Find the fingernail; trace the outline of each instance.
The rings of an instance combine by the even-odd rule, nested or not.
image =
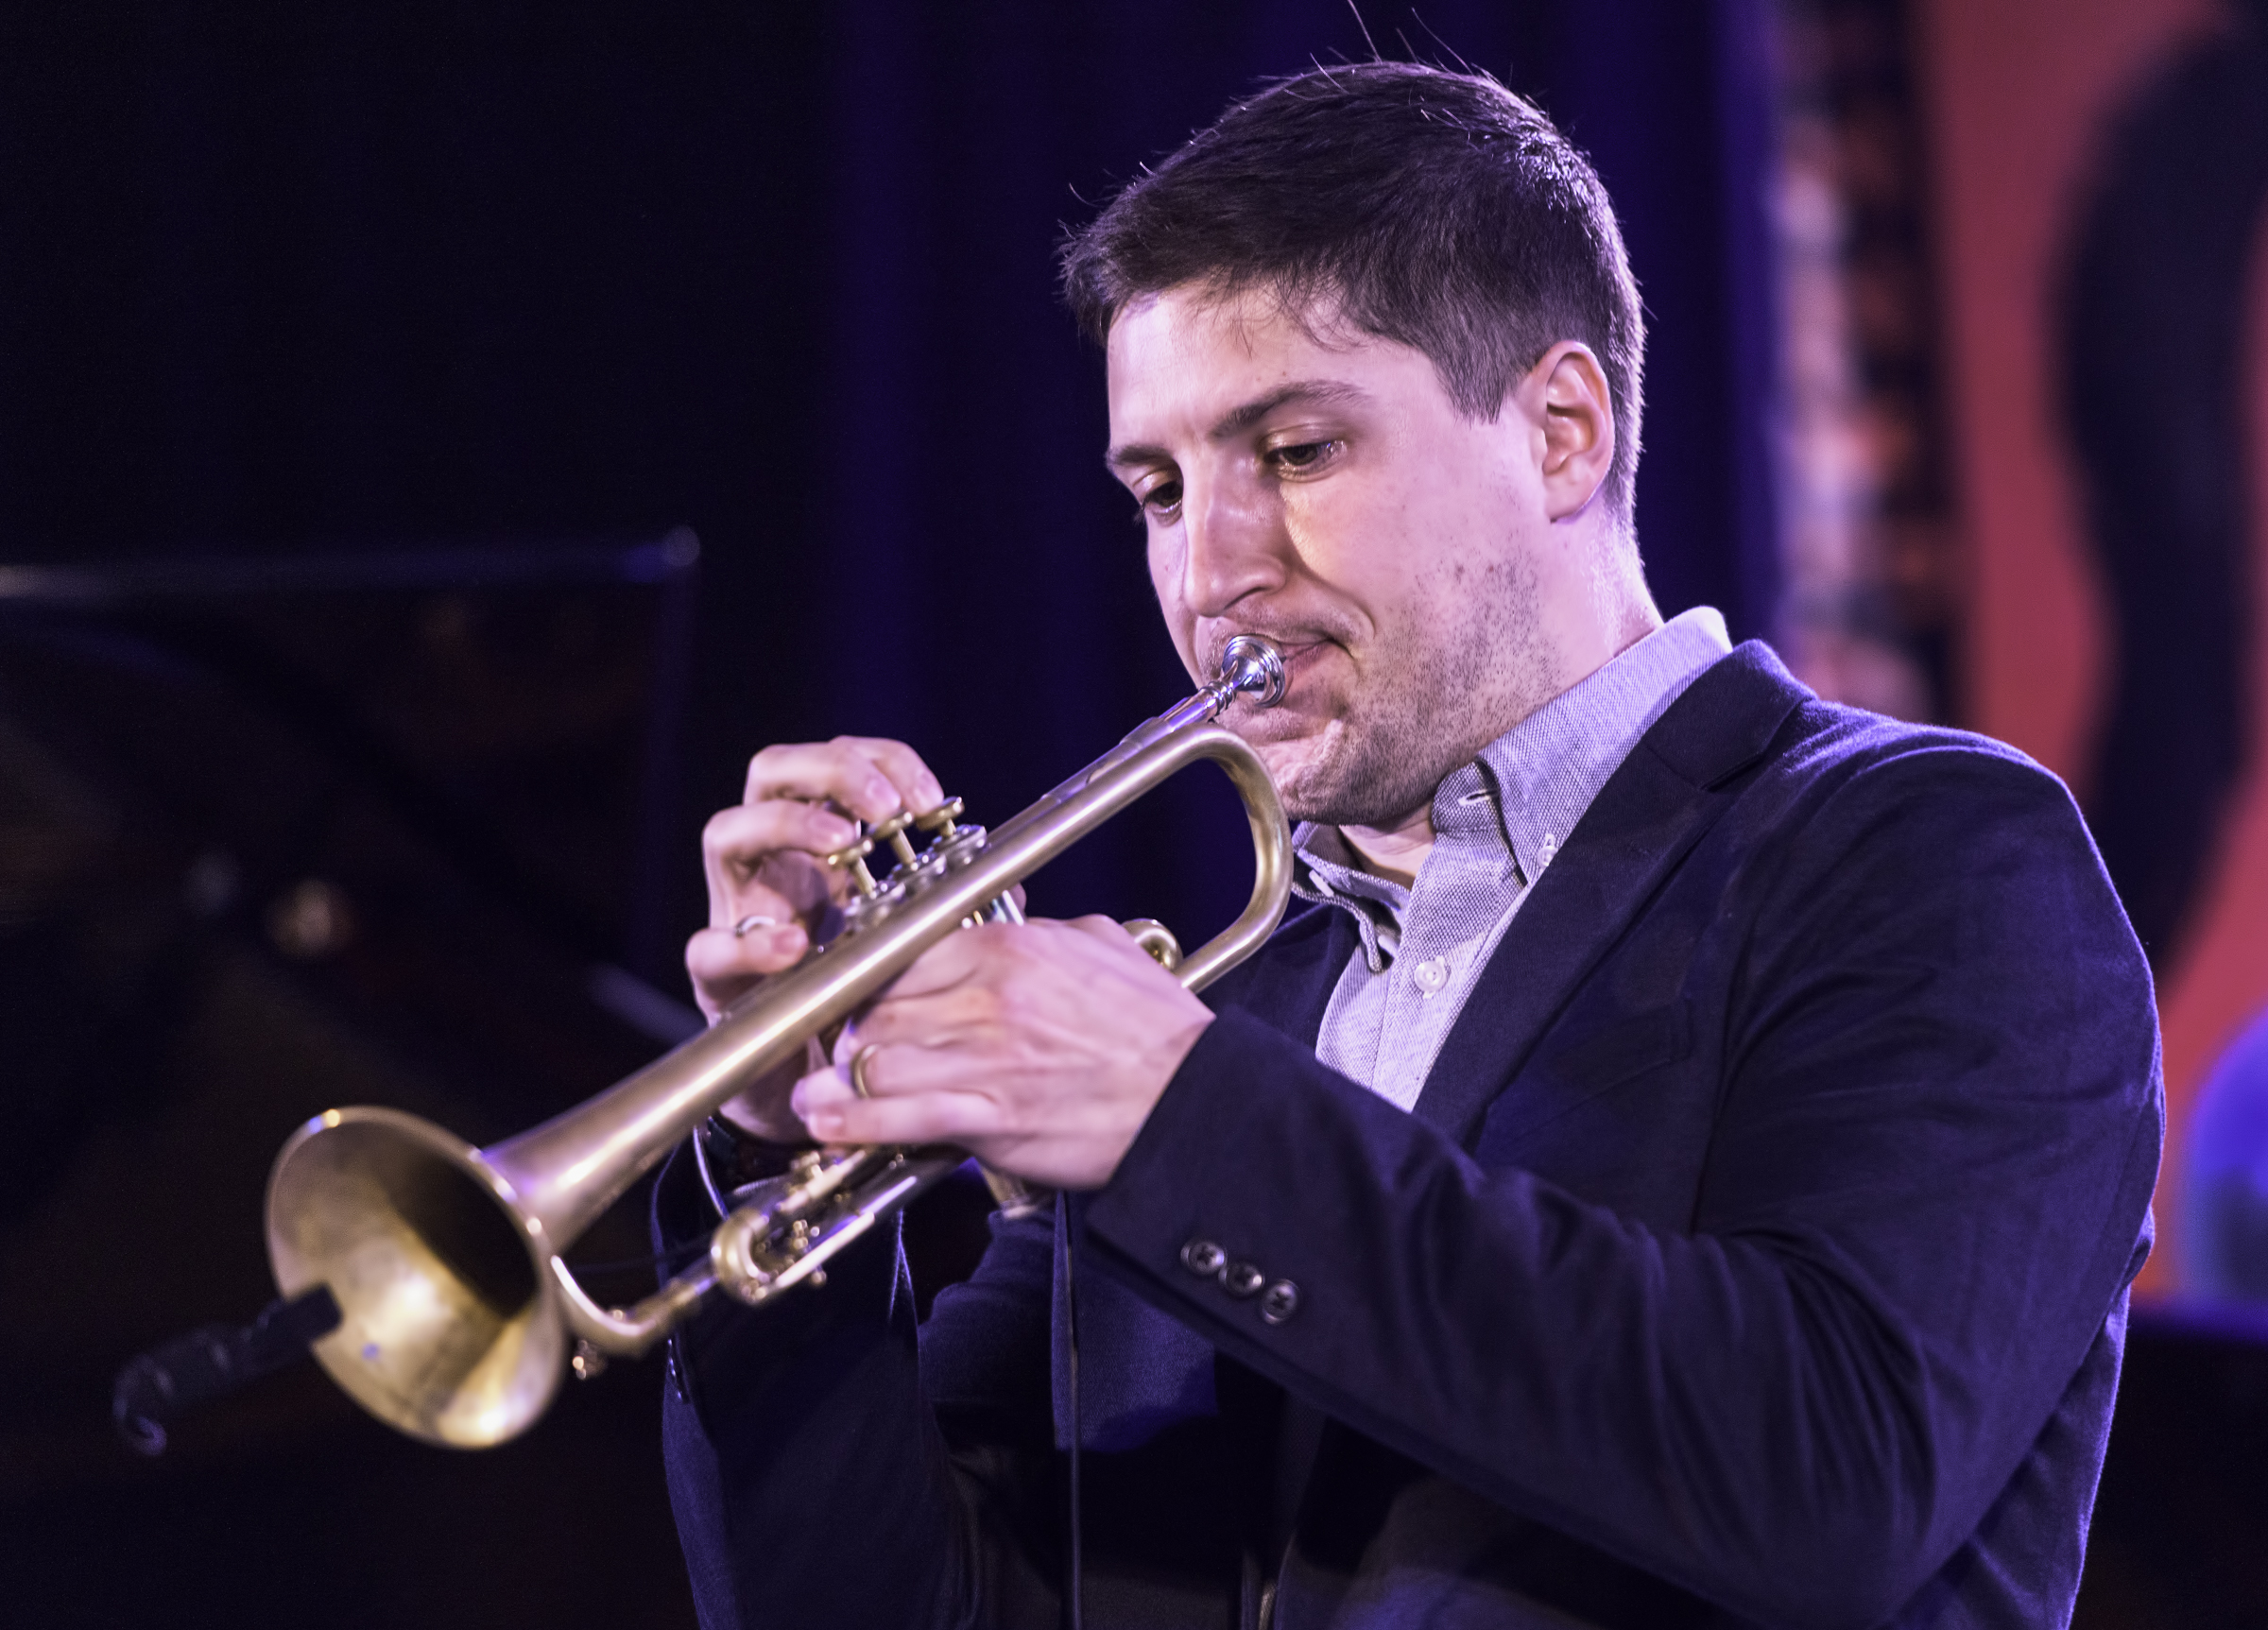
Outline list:
[[[840,1134],[843,1128],[843,1117],[838,1113],[831,1111],[817,1111],[801,1117],[807,1129],[813,1137],[821,1141],[831,1140]]]
[[[876,805],[887,812],[893,812],[897,809],[899,801],[895,789],[885,780],[878,777],[868,783],[867,795]]]

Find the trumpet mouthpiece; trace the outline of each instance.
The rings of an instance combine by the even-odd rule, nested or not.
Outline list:
[[[1256,709],[1272,708],[1282,700],[1289,681],[1280,653],[1275,643],[1260,635],[1244,634],[1230,638],[1221,655],[1219,682],[1230,696],[1239,694],[1250,696]]]

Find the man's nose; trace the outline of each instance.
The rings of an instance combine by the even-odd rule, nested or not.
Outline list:
[[[1280,507],[1245,484],[1229,481],[1193,484],[1185,512],[1185,592],[1190,609],[1200,617],[1227,616],[1243,599],[1280,585],[1284,578],[1286,542]]]

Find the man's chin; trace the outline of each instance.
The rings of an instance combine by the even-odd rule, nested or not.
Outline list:
[[[1337,784],[1339,779],[1330,743],[1314,735],[1303,735],[1278,742],[1256,741],[1252,744],[1273,778],[1288,816],[1294,821],[1317,821],[1332,825],[1330,813],[1346,802],[1345,789]]]
[[[1277,785],[1287,815],[1293,821],[1328,826],[1383,827],[1398,824],[1430,798],[1445,769],[1439,771],[1363,750],[1362,746],[1335,729],[1319,738],[1305,736],[1279,743],[1253,743]]]
[[[1257,751],[1275,782],[1289,817],[1327,825],[1367,824],[1380,817],[1373,806],[1393,802],[1393,789],[1365,784],[1381,779],[1382,766],[1342,716],[1302,717],[1290,708],[1249,715],[1238,722],[1239,731]]]
[[[1298,721],[1288,721],[1297,733],[1277,733],[1276,721],[1264,714],[1239,723],[1238,733],[1255,749],[1279,787],[1286,795],[1315,768],[1324,756],[1323,744],[1313,729],[1298,729]]]

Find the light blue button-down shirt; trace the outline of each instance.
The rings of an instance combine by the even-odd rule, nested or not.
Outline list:
[[[1528,893],[1627,753],[1695,678],[1731,649],[1720,613],[1703,607],[1681,614],[1521,721],[1441,781],[1433,800],[1434,844],[1410,888],[1361,870],[1337,829],[1303,824],[1297,831],[1296,893],[1350,911],[1362,941],[1336,986],[1318,1035],[1319,1059],[1405,1109],[1414,1106],[1442,1045],[1479,975]]]

